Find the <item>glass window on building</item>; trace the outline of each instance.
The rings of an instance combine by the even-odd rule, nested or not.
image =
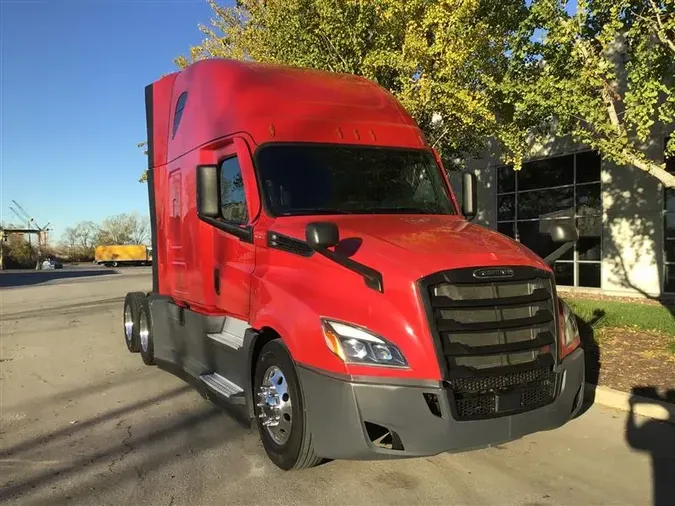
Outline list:
[[[578,153],[531,161],[524,164],[521,170],[517,172],[507,166],[497,168],[497,187],[498,231],[518,240],[543,258],[557,249],[559,245],[552,242],[548,233],[551,223],[558,221],[575,224],[579,233],[579,242],[554,264],[557,285],[600,288],[601,283],[601,238],[602,222],[601,177],[601,158],[597,152],[587,151]],[[675,240],[675,212],[673,219],[673,237]],[[675,199],[672,206],[675,211]]]
[[[664,191],[664,246],[664,284],[663,291],[672,293],[675,293],[675,189],[669,188]],[[671,157],[666,160],[666,169],[670,174],[675,174],[675,157]]]

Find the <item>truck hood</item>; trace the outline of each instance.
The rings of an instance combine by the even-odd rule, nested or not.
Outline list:
[[[398,270],[405,269],[417,278],[439,271],[464,267],[510,265],[527,265],[549,270],[543,260],[521,244],[493,230],[469,222],[458,216],[420,215],[389,215],[353,216],[341,215],[326,217],[293,217],[277,219],[272,229],[277,232],[305,241],[305,225],[312,221],[332,221],[339,226],[341,243],[337,249],[355,260],[387,274],[387,265]]]

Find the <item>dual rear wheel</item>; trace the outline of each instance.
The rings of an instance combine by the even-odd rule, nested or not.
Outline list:
[[[128,350],[133,353],[139,352],[143,361],[146,365],[154,365],[154,349],[152,329],[148,300],[145,294],[141,292],[131,292],[126,295],[124,306],[124,332],[125,340]]]

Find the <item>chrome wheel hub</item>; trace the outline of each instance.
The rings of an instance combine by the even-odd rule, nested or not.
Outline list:
[[[133,330],[133,320],[130,306],[126,306],[124,310],[124,326],[125,336],[128,341],[131,341]]]
[[[288,439],[290,435],[292,423],[292,402],[289,391],[287,381],[279,367],[273,365],[268,368],[264,375],[257,395],[258,399],[257,406],[259,410],[258,416],[262,423],[273,440],[280,445],[284,444]]]
[[[146,352],[148,351],[149,334],[149,328],[147,318],[145,312],[141,312],[139,323],[139,334],[141,346],[143,351]]]

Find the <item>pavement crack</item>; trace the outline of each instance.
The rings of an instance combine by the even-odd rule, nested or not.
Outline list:
[[[115,465],[122,461],[130,452],[134,450],[133,446],[129,441],[133,436],[131,428],[131,424],[126,427],[127,431],[127,436],[122,440],[122,444],[124,447],[122,454],[117,458],[113,459],[109,464],[108,467],[109,472],[113,473]],[[116,425],[119,426],[121,422]]]

